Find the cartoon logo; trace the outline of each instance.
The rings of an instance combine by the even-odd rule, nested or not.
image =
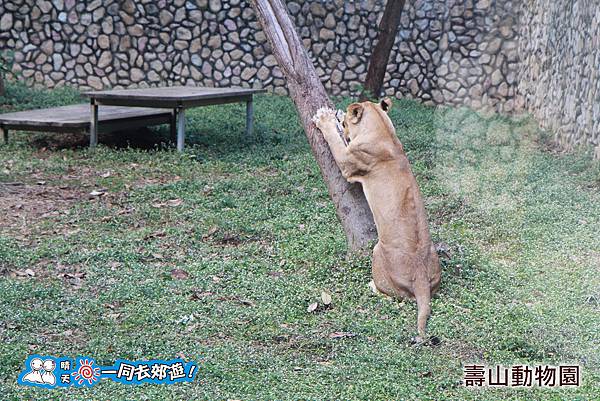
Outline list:
[[[94,367],[94,361],[92,360],[85,359],[80,361],[79,367],[76,372],[72,374],[73,378],[79,385],[83,385],[87,380],[87,385],[91,386],[100,379],[101,371],[99,367]]]
[[[65,357],[59,357],[32,355],[26,360],[24,371],[19,375],[18,384],[45,388],[74,387],[90,387],[96,385],[102,378],[125,384],[140,384],[144,383],[165,384],[172,384],[182,382],[192,382],[196,374],[197,365],[192,362],[184,362],[181,358],[168,361],[162,360],[134,361],[118,360],[111,366],[98,366],[93,358],[85,357],[80,357],[73,359]]]

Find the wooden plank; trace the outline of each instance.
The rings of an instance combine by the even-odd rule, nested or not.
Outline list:
[[[257,93],[265,93],[266,89],[234,88],[212,88],[198,87],[180,86],[178,87],[146,88],[140,89],[126,89],[89,92],[83,94],[89,97],[95,99],[101,103],[107,104],[111,100],[118,100],[120,105],[141,104],[140,102],[153,102],[170,105],[179,103],[180,104],[202,100],[207,101],[205,104],[210,104],[208,101],[213,99],[242,97],[242,99]]]
[[[21,126],[30,128],[53,128],[57,130],[88,130],[90,123],[90,108],[89,104],[78,104],[69,106],[25,111],[12,113],[0,114],[0,125],[15,128]],[[122,120],[156,117],[163,117],[166,123],[169,119],[171,114],[171,110],[126,107],[104,106],[99,108],[99,113],[98,117],[100,125],[103,123],[117,123]]]
[[[231,96],[215,98],[193,99],[174,99],[170,100],[160,99],[150,99],[116,98],[99,99],[93,98],[98,104],[106,105],[147,108],[166,108],[173,109],[181,107],[190,108],[203,106],[224,104],[231,103],[246,102],[251,99],[251,95]]]

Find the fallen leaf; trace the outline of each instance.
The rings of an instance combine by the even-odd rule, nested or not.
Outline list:
[[[163,229],[161,229],[150,234],[143,238],[147,239],[154,238],[163,237],[166,235],[166,231]]]
[[[180,269],[172,269],[170,273],[171,273],[172,278],[180,280],[183,280],[189,278],[189,274],[187,271]]]
[[[101,190],[94,190],[88,194],[92,197],[99,197],[104,195],[105,193],[105,191]]]
[[[161,260],[165,258],[164,257],[162,254],[158,253],[152,253],[152,255],[150,255],[156,259],[157,259]]]
[[[31,269],[27,269],[23,271],[19,270],[15,270],[14,273],[16,276],[21,277],[33,277],[35,276],[35,272]]]
[[[169,200],[166,202],[168,206],[172,207],[176,207],[181,205],[184,202],[180,199],[171,199],[173,200]]]
[[[85,272],[75,272],[71,273],[64,273],[63,277],[70,279],[78,279],[85,278],[86,274]]]
[[[109,171],[107,172],[106,172],[102,174],[101,175],[102,178],[107,178],[111,176],[111,172]]]
[[[72,236],[76,234],[77,234],[83,230],[79,229],[75,229],[73,230],[67,231],[65,234],[67,237]]]
[[[332,298],[330,294],[324,291],[322,291],[321,294],[321,299],[324,305],[330,305],[332,301]]]
[[[214,293],[209,291],[200,292],[198,291],[194,291],[192,295],[190,296],[190,300],[198,300],[214,295]]]
[[[181,318],[176,321],[176,323],[185,324],[187,324],[193,322],[195,319],[195,317],[193,313],[189,315],[190,316],[186,315],[182,316]]]
[[[462,264],[457,264],[454,269],[455,276],[456,275],[460,275],[462,271]]]
[[[436,250],[439,256],[447,259],[451,259],[452,255],[450,248],[446,243],[440,242],[436,244],[435,243]]]
[[[36,184],[41,186],[46,185],[46,181],[37,181],[37,182]]]
[[[316,302],[311,304],[310,304],[307,309],[308,312],[311,313],[317,310],[318,306],[318,303]]]
[[[245,306],[254,307],[255,305],[255,303],[249,300],[241,299],[237,299],[237,301],[241,304]]]
[[[330,340],[331,339],[348,338],[355,337],[357,334],[349,332],[334,332],[329,335]]]
[[[221,278],[217,276],[212,276],[212,281],[216,283],[219,283],[221,280]]]

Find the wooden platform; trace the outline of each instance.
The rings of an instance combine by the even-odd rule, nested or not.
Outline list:
[[[90,132],[91,116],[90,104],[78,104],[67,106],[0,114],[0,133],[7,142],[8,129],[31,131],[54,132],[85,133]],[[98,114],[98,131],[103,132],[110,132],[120,129],[136,128],[160,124],[173,124],[171,110],[151,108],[108,106],[102,108]]]
[[[177,150],[182,151],[184,147],[185,135],[185,110],[194,107],[240,102],[246,102],[246,136],[252,135],[253,125],[253,94],[267,92],[263,89],[254,89],[234,87],[230,88],[214,88],[183,86],[168,87],[98,91],[85,93],[90,99],[91,109],[90,146],[95,146],[97,141],[96,126],[96,115],[103,105],[166,108],[170,108],[176,123],[171,125],[171,135],[177,139]]]
[[[91,103],[52,108],[0,114],[0,139],[8,140],[8,129],[34,131],[65,132],[85,132],[90,134],[90,146],[95,148],[98,138],[98,133],[167,123],[170,124],[171,136],[177,140],[177,150],[182,151],[184,147],[185,133],[185,110],[194,107],[239,102],[246,102],[246,134],[251,136],[253,125],[253,94],[267,92],[263,89],[235,88],[212,88],[181,86],[171,87],[98,91],[85,93]]]
[[[185,107],[185,108],[208,105],[238,102],[251,100],[253,94],[267,92],[263,89],[237,88],[214,88],[183,86],[178,86],[174,87],[168,87],[112,90],[88,92],[83,94],[93,99],[99,104],[110,105],[150,107],[161,107],[168,108]]]

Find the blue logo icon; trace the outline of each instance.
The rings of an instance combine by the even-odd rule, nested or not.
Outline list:
[[[51,389],[63,387],[90,387],[96,385],[102,378],[125,384],[141,384],[145,383],[164,384],[173,384],[183,382],[192,382],[197,372],[197,365],[193,362],[185,362],[180,359],[164,360],[131,361],[118,359],[112,366],[99,366],[94,359],[89,357],[79,357],[75,358],[32,355],[25,362],[25,369],[19,374],[18,383],[22,385],[39,387]]]

